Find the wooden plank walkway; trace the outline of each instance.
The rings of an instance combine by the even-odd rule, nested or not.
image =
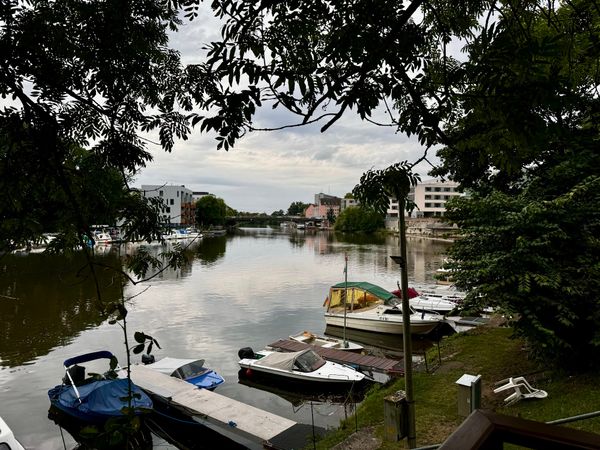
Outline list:
[[[310,345],[287,339],[282,339],[268,345],[273,348],[293,352],[300,351],[306,348],[311,348],[326,360],[349,365],[356,366],[363,370],[368,370],[398,376],[404,374],[403,364],[401,360],[396,360],[385,358],[360,354],[352,352]]]
[[[189,383],[158,372],[141,365],[132,365],[131,370],[131,376],[132,382],[141,388],[160,397],[165,400],[171,405],[201,424],[242,445],[252,449],[274,448],[283,449],[303,448],[308,444],[307,437],[311,435],[311,431],[306,429],[307,426],[238,401],[204,389],[199,389]],[[274,445],[275,442],[284,444]]]

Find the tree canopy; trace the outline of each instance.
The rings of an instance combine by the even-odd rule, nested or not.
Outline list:
[[[213,226],[220,226],[224,225],[227,214],[228,208],[224,200],[212,195],[205,195],[196,202],[196,222],[203,228],[207,228]]]
[[[600,361],[600,339],[592,332],[577,337],[576,329],[598,329],[599,289],[583,280],[595,280],[600,258],[593,235],[599,225],[594,192],[600,169],[598,148],[600,23],[598,6],[595,1],[549,2],[522,0],[505,2],[365,1],[342,3],[323,1],[267,2],[238,2],[228,0],[212,5],[216,13],[225,20],[221,41],[210,44],[207,65],[216,76],[214,87],[222,94],[210,101],[217,114],[203,122],[204,128],[218,131],[220,144],[229,149],[244,133],[254,130],[252,120],[257,108],[266,103],[289,110],[298,117],[294,125],[320,122],[324,132],[350,111],[365,120],[395,127],[398,131],[417,136],[424,149],[421,160],[429,160],[428,150],[437,145],[441,164],[430,173],[457,181],[473,195],[455,202],[449,217],[462,226],[466,237],[453,250],[460,286],[471,289],[472,298],[500,305],[520,316],[517,331],[529,338],[532,349],[546,357]],[[449,46],[460,41],[464,51],[460,58],[449,53]],[[527,245],[527,268],[513,261]],[[378,107],[389,115],[387,124],[374,120]],[[562,290],[550,297],[549,284]],[[549,263],[557,263],[553,271],[546,270]],[[502,277],[489,273],[493,266]],[[539,225],[531,222],[538,212]]]
[[[62,233],[63,242],[75,247],[95,220],[121,217],[129,234],[151,239],[158,234],[158,208],[128,188],[131,178],[152,159],[139,132],[157,131],[161,149],[171,151],[177,138],[185,139],[192,128],[217,133],[217,148],[230,149],[245,133],[255,130],[253,119],[259,107],[285,108],[298,118],[291,126],[320,122],[324,132],[352,111],[364,120],[417,137],[424,150],[420,161],[429,161],[429,150],[437,147],[441,163],[431,174],[454,179],[473,196],[455,201],[449,216],[462,226],[467,239],[460,240],[453,253],[460,285],[472,289],[472,298],[494,302],[519,315],[518,329],[537,351],[553,357],[585,355],[586,360],[600,361],[600,339],[593,333],[578,335],[573,330],[598,327],[598,288],[585,280],[596,280],[600,252],[596,252],[598,222],[596,190],[600,168],[598,148],[600,19],[595,1],[548,2],[521,0],[502,2],[471,0],[461,2],[374,0],[342,2],[303,0],[284,2],[223,0],[209,5],[223,23],[220,40],[208,44],[207,60],[183,68],[176,52],[168,48],[167,29],[177,30],[179,9],[189,18],[195,18],[201,0],[123,2],[61,0],[3,3],[0,9],[0,95],[9,100],[0,108],[0,186],[6,198],[0,204],[0,252],[22,246],[51,227]],[[513,262],[527,242],[526,268]],[[496,266],[504,282],[482,275]],[[459,41],[464,54],[454,57],[448,48]],[[561,285],[561,297],[550,296],[549,285]],[[547,265],[556,263],[560,271],[548,271]]]
[[[309,205],[300,201],[296,201],[291,203],[287,211],[287,214],[291,216],[303,215],[306,209]]]
[[[334,227],[335,231],[349,232],[372,233],[381,229],[384,228],[384,221],[383,216],[371,208],[359,207],[351,207],[344,209],[336,219]]]
[[[184,137],[189,130],[185,113],[179,112],[190,106],[190,94],[182,94],[179,88],[183,74],[178,54],[167,47],[167,28],[178,24],[177,11],[166,3],[151,0],[133,3],[98,1],[4,2],[0,10],[0,95],[6,99],[0,111],[0,184],[6,199],[0,204],[2,251],[26,244],[44,231],[61,231],[65,237],[90,235],[90,226],[98,221],[123,217],[129,233],[151,239],[158,235],[157,206],[147,202],[129,188],[129,180],[152,159],[139,132],[157,130],[162,148],[172,150],[175,137]],[[77,245],[82,240],[71,239]]]

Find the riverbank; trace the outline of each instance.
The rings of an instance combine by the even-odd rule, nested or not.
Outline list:
[[[482,376],[482,407],[503,414],[544,422],[600,410],[600,374],[591,374],[572,376],[565,372],[545,369],[529,358],[522,339],[512,339],[512,329],[485,325],[466,333],[457,334],[442,341],[440,348],[442,361],[441,365],[430,373],[416,370],[414,377],[417,441],[418,446],[440,444],[459,426],[463,419],[457,414],[457,387],[455,383],[464,373]],[[398,449],[399,443],[383,442],[383,399],[388,395],[404,388],[404,379],[399,379],[386,386],[374,387],[358,409],[356,417],[351,417],[341,423],[340,427],[318,443],[317,449]],[[504,398],[509,394],[493,394],[494,383],[507,378],[524,375],[534,387],[548,391],[547,399],[522,401],[510,406],[504,406]],[[597,433],[600,429],[599,417],[572,423],[566,426]]]

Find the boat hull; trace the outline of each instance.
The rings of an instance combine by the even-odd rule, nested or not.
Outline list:
[[[391,319],[384,316],[374,317],[357,317],[347,313],[345,321],[343,314],[325,313],[325,317],[326,325],[331,326],[344,327],[344,322],[347,329],[353,329],[372,332],[391,334],[403,334],[403,321]],[[434,320],[430,321],[422,321],[418,323],[410,323],[411,334],[415,334],[422,335],[427,334],[437,327],[440,322],[439,320]]]
[[[365,379],[353,382],[348,380],[342,381],[333,381],[327,382],[303,379],[286,376],[263,370],[258,370],[254,367],[244,366],[240,364],[241,369],[238,373],[238,379],[253,382],[260,384],[267,384],[273,387],[293,391],[302,392],[303,394],[312,393],[328,394],[345,393],[350,389],[360,392],[369,382]]]

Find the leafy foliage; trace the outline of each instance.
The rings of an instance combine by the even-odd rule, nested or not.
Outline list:
[[[385,216],[392,199],[397,199],[402,206],[400,213],[405,208],[410,211],[414,205],[407,199],[411,186],[415,186],[420,179],[420,175],[412,173],[412,165],[405,161],[394,165],[382,170],[376,170],[372,169],[366,172],[361,176],[360,183],[356,185],[352,192],[355,197],[361,204],[370,206],[381,215]]]
[[[347,232],[351,232],[372,233],[385,227],[383,216],[374,210],[369,208],[359,207],[349,207],[342,211],[335,222],[334,228],[336,231]]]
[[[202,228],[217,225],[222,225],[225,223],[225,219],[227,215],[227,206],[223,199],[211,195],[207,195],[199,199],[196,203],[196,221]]]
[[[327,211],[327,221],[331,224],[335,224],[336,220],[335,212],[334,212],[333,208],[329,208]]]
[[[155,236],[156,208],[152,205],[143,205],[141,199],[127,187],[130,177],[152,159],[136,132],[158,129],[162,148],[171,152],[175,137],[184,138],[189,130],[186,116],[177,111],[191,108],[190,95],[180,93],[180,81],[183,74],[177,53],[167,48],[167,25],[178,25],[177,12],[167,3],[147,0],[133,4],[97,0],[92,2],[59,0],[55,2],[5,2],[0,10],[0,95],[6,99],[0,111],[0,187],[6,196],[1,205],[0,251],[26,246],[44,232],[55,231],[64,236],[56,242],[74,247],[80,243],[82,235],[90,235],[90,225],[101,223],[115,224],[118,218],[124,217],[129,236],[142,236],[150,241]]]
[[[600,258],[598,250],[600,155],[598,151],[600,99],[597,90],[600,80],[597,70],[600,15],[593,3],[582,1],[562,5],[558,10],[518,8],[518,16],[503,17],[485,42],[483,35],[471,44],[471,59],[466,65],[472,79],[461,106],[464,115],[448,126],[449,135],[456,145],[440,150],[444,163],[435,173],[450,176],[472,190],[472,196],[454,200],[446,217],[458,224],[464,235],[451,252],[457,272],[452,276],[461,286],[471,289],[471,302],[497,306],[515,315],[516,331],[528,339],[532,351],[539,356],[573,368],[585,368],[600,361],[600,307],[597,281]]]
[[[302,216],[309,205],[300,201],[296,201],[291,203],[287,211],[287,214],[291,216]]]
[[[212,73],[211,94],[206,104],[216,111],[215,115],[196,117],[204,129],[218,132],[219,147],[229,148],[247,132],[253,130],[252,118],[258,108],[267,102],[274,108],[283,107],[299,117],[296,125],[317,122],[324,123],[321,130],[325,131],[347,112],[353,110],[364,120],[373,121],[372,116],[378,107],[385,107],[390,117],[388,125],[408,134],[415,134],[426,148],[446,138],[439,124],[451,111],[455,88],[461,81],[455,70],[459,64],[446,53],[446,44],[453,38],[471,37],[478,26],[478,18],[495,5],[481,1],[461,2],[460,6],[442,2],[367,0],[352,2],[309,1],[279,2],[254,1],[241,3],[232,0],[211,3],[214,14],[225,22],[221,30],[222,39],[208,45],[208,59],[199,73]],[[421,19],[414,20],[417,10]]]

